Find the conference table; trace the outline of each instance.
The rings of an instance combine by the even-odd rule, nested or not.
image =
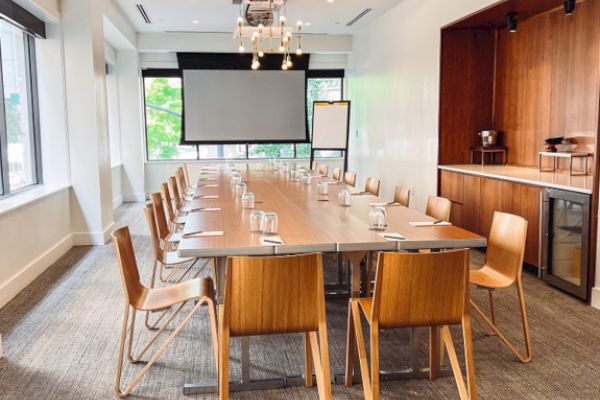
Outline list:
[[[357,297],[365,287],[365,273],[361,274],[361,264],[371,252],[386,251],[415,251],[427,249],[477,248],[486,246],[486,238],[452,225],[437,225],[415,226],[414,223],[428,223],[436,220],[419,211],[396,204],[386,204],[386,233],[404,236],[402,240],[384,238],[382,234],[369,228],[369,212],[373,205],[388,203],[385,199],[361,192],[340,182],[314,174],[310,184],[294,178],[284,169],[275,167],[270,163],[236,165],[249,192],[255,193],[255,209],[272,212],[278,215],[278,235],[283,244],[269,244],[262,241],[262,233],[250,233],[250,214],[253,210],[243,208],[241,196],[237,196],[230,177],[231,166],[224,165],[203,167],[191,200],[185,206],[190,210],[177,251],[181,257],[193,257],[214,258],[218,304],[222,302],[224,278],[227,256],[266,256],[299,254],[316,252],[341,253],[350,263],[351,295]],[[288,377],[257,381],[250,380],[249,338],[241,338],[241,380],[231,383],[230,391],[269,389],[303,385],[304,377]],[[411,365],[407,370],[382,373],[382,380],[411,378],[427,376],[429,369],[418,366],[416,329],[411,331]],[[184,394],[216,392],[216,384],[185,384]],[[338,194],[344,188],[352,193],[350,206],[340,205]],[[185,236],[197,231],[223,231],[222,236]],[[327,182],[328,195],[319,195],[318,182]],[[360,381],[359,371],[355,368],[355,381]],[[336,382],[343,381],[342,376],[333,374]]]

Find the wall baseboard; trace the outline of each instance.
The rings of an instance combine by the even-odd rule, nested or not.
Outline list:
[[[49,267],[53,264],[70,249],[73,247],[73,235],[69,234],[49,249],[23,268],[16,274],[0,286],[0,309],[11,300],[21,291],[31,283]]]
[[[145,202],[147,198],[146,194],[144,193],[129,193],[127,194],[123,194],[123,202]]]
[[[597,309],[600,309],[600,287],[593,287],[591,293],[591,306]]]
[[[112,232],[115,226],[115,222],[111,222],[102,232],[73,232],[73,246],[98,246],[105,245],[109,241],[111,232]]]
[[[122,203],[123,205],[124,200],[122,195],[116,196],[118,197],[113,198],[113,210],[117,209]]]

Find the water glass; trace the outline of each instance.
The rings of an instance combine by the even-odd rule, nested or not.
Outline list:
[[[318,194],[322,196],[324,196],[328,195],[328,190],[329,186],[327,182],[320,182],[318,185]]]
[[[237,197],[242,197],[246,191],[246,184],[242,182],[238,183],[237,183],[235,187],[235,192]]]
[[[237,184],[241,183],[242,179],[240,174],[237,172],[233,172],[231,176],[231,181],[233,185],[237,185]]]
[[[309,171],[305,171],[303,174],[302,178],[302,182],[305,184],[309,185],[311,183],[312,177],[310,172]]]
[[[255,197],[254,193],[250,192],[247,192],[242,195],[242,207],[245,209],[254,209],[255,205]]]
[[[278,226],[278,217],[276,213],[274,212],[268,212],[264,214],[264,218],[263,233],[265,235],[273,235],[277,234]]]
[[[347,207],[351,205],[351,193],[347,189],[343,189],[339,191],[338,196],[339,204],[343,206],[347,206]]]
[[[261,233],[263,232],[264,222],[264,212],[259,210],[255,210],[251,212],[250,217],[250,231],[254,233]]]
[[[369,213],[369,225],[371,230],[377,230],[381,231],[385,230],[386,224],[386,214],[385,207],[379,206],[374,206]]]

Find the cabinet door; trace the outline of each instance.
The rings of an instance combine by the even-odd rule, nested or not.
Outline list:
[[[482,234],[480,227],[480,212],[481,178],[476,176],[464,175],[463,199],[462,214],[462,227],[467,230],[475,233]],[[487,236],[487,232],[483,235]]]
[[[446,171],[441,171],[440,177],[441,179],[440,192],[441,196],[446,198],[452,201],[457,203],[462,204],[463,200],[463,179],[464,175],[462,174]]]
[[[463,227],[463,205],[452,201],[451,205],[450,222],[454,225],[461,227]]]
[[[481,178],[480,213],[480,219],[479,223],[481,236],[487,236],[488,238],[492,222],[494,212],[499,211],[504,211],[505,197],[503,194],[506,188],[504,184],[505,182],[493,179]]]
[[[528,223],[527,242],[525,252],[525,262],[535,266],[539,266],[539,262],[540,230],[540,209],[541,205],[540,200],[543,189],[538,187],[528,186],[523,185],[522,195],[521,210],[520,215],[527,219]]]

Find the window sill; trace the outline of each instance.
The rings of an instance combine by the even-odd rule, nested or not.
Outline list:
[[[27,189],[26,189],[21,192],[0,199],[0,216],[13,212],[27,205],[38,201],[53,195],[64,190],[68,190],[71,185],[58,185],[54,186],[42,185],[37,185]]]

